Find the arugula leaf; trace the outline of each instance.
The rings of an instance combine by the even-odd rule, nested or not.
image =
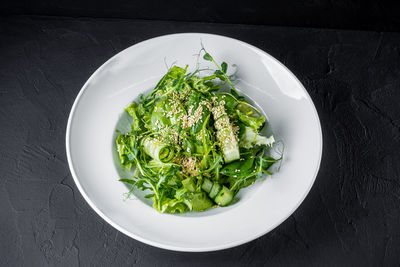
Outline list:
[[[215,91],[219,89],[219,86],[215,85],[210,80],[217,78],[217,75],[213,74],[215,75],[212,75],[204,77],[201,78],[196,76],[192,76],[189,81],[189,83],[192,87],[195,90],[201,93],[206,94],[211,93],[209,92]]]
[[[200,52],[204,52],[203,59],[211,62],[217,67],[208,75],[198,76],[201,71],[210,70],[197,68],[194,72],[187,73],[188,66],[183,67],[171,66],[149,95],[141,95],[137,102],[133,102],[125,109],[132,118],[131,132],[118,135],[116,143],[121,166],[127,169],[134,169],[131,179],[119,179],[130,186],[128,196],[136,189],[145,191],[145,198],[152,198],[154,210],[163,213],[182,213],[188,211],[203,211],[216,206],[225,206],[231,203],[234,196],[242,188],[248,186],[265,174],[270,174],[269,169],[275,162],[282,160],[264,156],[265,151],[274,143],[273,136],[267,138],[257,134],[265,124],[265,117],[242,96],[238,92],[227,74],[228,65],[225,61],[219,65],[203,47]],[[231,92],[216,92],[224,81],[231,86]]]

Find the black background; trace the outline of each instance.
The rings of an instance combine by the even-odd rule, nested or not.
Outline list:
[[[400,6],[400,1],[347,0],[297,0],[262,1],[248,0],[244,1],[230,0],[218,0],[192,1],[172,0],[168,1],[152,0],[115,0],[111,1],[103,0],[44,0],[40,1],[30,0],[1,0],[0,5],[0,14],[13,15],[42,15],[55,16],[105,18],[119,18],[197,22],[224,23],[266,25],[308,27],[372,30],[379,31],[395,31],[400,29],[400,18],[399,14]]]
[[[165,3],[152,0],[144,1],[7,1],[0,2],[0,266],[122,266],[127,265],[150,266],[363,266],[398,266],[400,262],[400,163],[400,57],[399,10],[395,4],[370,1],[277,1],[253,2],[212,1],[194,2],[172,1]],[[243,40],[268,52],[289,67],[303,83],[313,99],[320,117],[324,139],[323,156],[320,171],[312,190],[298,210],[276,229],[254,241],[235,248],[209,253],[179,253],[151,247],[123,235],[103,221],[86,203],[75,186],[68,168],[65,152],[65,129],[72,104],[82,85],[97,68],[114,54],[136,43],[152,37],[176,32],[204,32],[220,34]]]

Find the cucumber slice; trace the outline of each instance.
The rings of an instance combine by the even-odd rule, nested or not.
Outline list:
[[[226,187],[224,185],[221,190],[217,195],[214,200],[219,206],[226,206],[228,205],[232,202],[233,198],[233,192]]]
[[[213,108],[213,116],[215,121],[214,125],[217,131],[217,139],[223,153],[225,163],[231,162],[240,158],[239,145],[235,135],[233,131],[232,125],[226,112],[222,102],[221,102]]]
[[[141,140],[141,142],[145,152],[154,159],[161,162],[165,163],[171,161],[174,156],[174,153],[172,147],[154,138],[148,136]]]
[[[211,190],[213,185],[213,182],[209,181],[211,180],[205,179],[204,180],[204,181],[202,185],[202,188],[205,192],[210,193]]]
[[[223,148],[223,154],[225,163],[229,163],[233,161],[238,160],[240,157],[238,142],[235,139],[235,137],[232,132],[229,136],[229,139],[226,139],[222,146]]]
[[[222,189],[221,185],[217,184],[219,183],[214,183],[209,194],[210,198],[213,199],[216,197],[221,190]]]

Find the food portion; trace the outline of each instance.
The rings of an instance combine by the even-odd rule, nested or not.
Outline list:
[[[242,96],[238,92],[227,74],[228,63],[217,64],[212,56],[202,48],[203,59],[211,62],[216,66],[216,70],[205,76],[200,74],[211,71],[198,69],[192,72],[187,71],[188,66],[184,67],[172,66],[157,84],[150,94],[141,96],[139,100],[131,104],[125,109],[132,118],[131,131],[118,136],[116,142],[121,165],[128,170],[133,170],[132,178],[119,180],[132,186],[129,195],[135,188],[148,192],[145,198],[153,198],[155,210],[164,213],[182,213],[188,211],[204,211],[213,207],[230,205],[241,188],[247,187],[266,174],[271,174],[268,169],[283,157],[276,159],[265,155],[275,142],[273,136],[261,136],[260,132],[266,124],[266,118]],[[230,86],[230,92],[219,89],[224,83]]]

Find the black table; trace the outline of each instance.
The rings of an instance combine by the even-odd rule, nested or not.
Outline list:
[[[400,34],[371,32],[222,24],[110,19],[84,19],[14,16],[5,16],[0,19],[0,248],[0,266],[77,266],[159,265],[164,266],[259,266],[375,266],[400,264],[400,53]],[[320,172],[310,194],[294,214],[273,231],[250,243],[231,249],[208,253],[178,253],[151,247],[123,235],[103,221],[86,203],[75,186],[68,168],[65,151],[65,133],[68,115],[74,99],[87,78],[104,62],[114,54],[136,43],[155,36],[178,32],[203,32],[221,34],[242,40],[263,49],[281,61],[297,75],[312,97],[320,116],[324,140],[323,155]]]

